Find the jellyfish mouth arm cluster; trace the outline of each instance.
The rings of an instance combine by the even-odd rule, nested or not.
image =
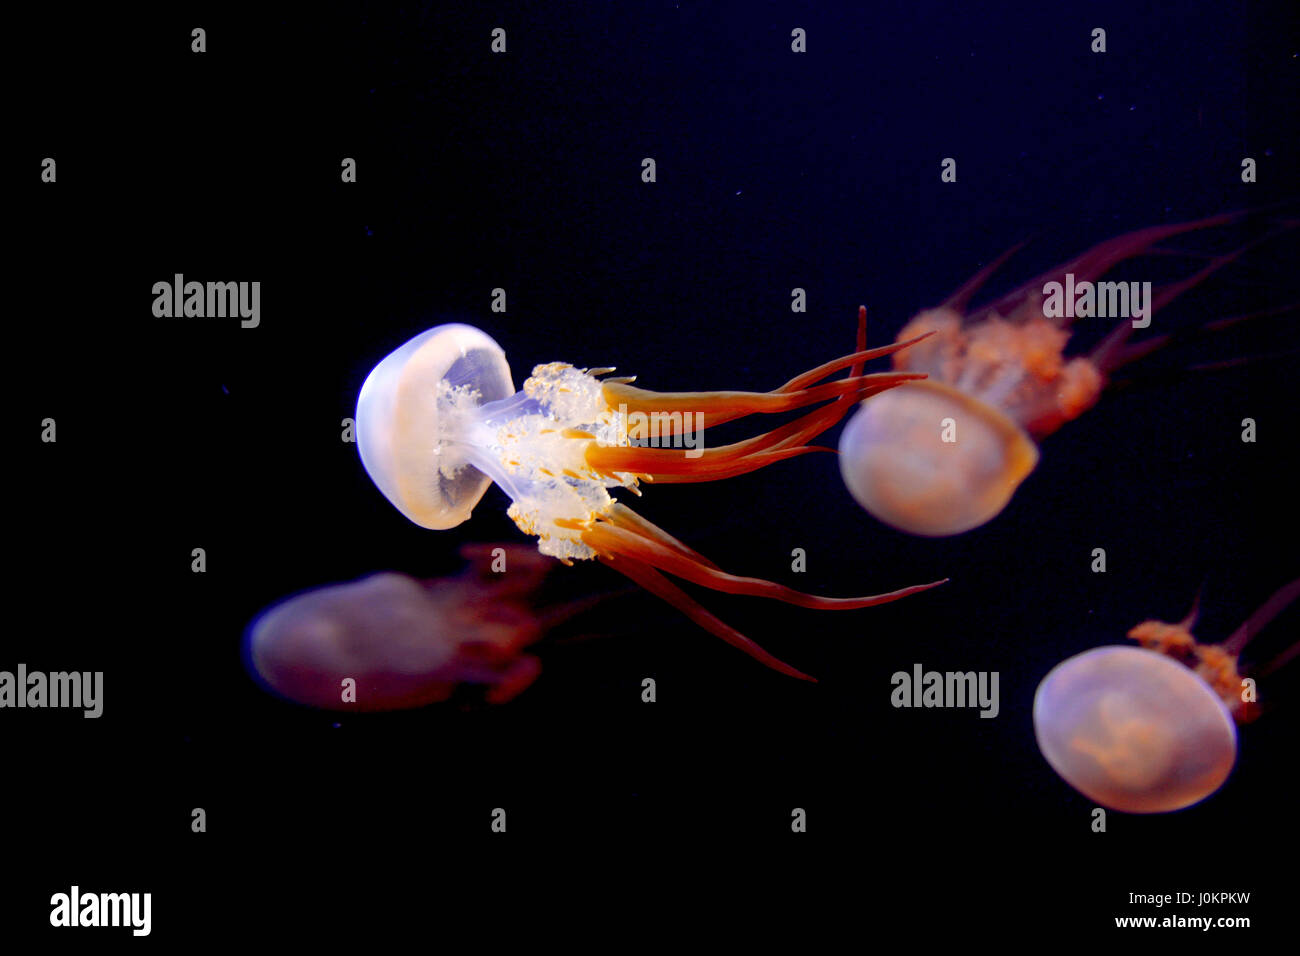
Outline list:
[[[412,520],[431,528],[451,527],[466,519],[490,479],[512,499],[507,513],[521,530],[539,539],[539,551],[569,564],[576,559],[599,559],[683,611],[708,630],[776,670],[804,679],[812,678],[779,661],[710,614],[664,576],[664,572],[713,590],[766,597],[816,609],[851,609],[885,603],[936,585],[930,584],[868,597],[825,598],[794,591],[772,582],[730,575],[616,501],[610,493],[622,487],[639,494],[639,482],[701,482],[747,473],[785,459],[825,449],[809,444],[863,400],[926,376],[908,370],[862,375],[866,361],[898,353],[914,341],[865,349],[865,308],[859,310],[858,350],[803,373],[770,392],[654,392],[632,386],[630,379],[600,379],[613,369],[584,370],[565,363],[539,364],[518,392],[513,391],[501,348],[479,330],[455,325],[431,329],[388,356],[368,378],[358,403],[358,442],[366,468],[387,497]],[[795,411],[815,405],[823,406],[752,438],[690,454],[679,448],[643,447],[628,423],[636,416],[657,418],[668,439],[752,415]],[[828,382],[824,379],[847,368],[848,377]]]

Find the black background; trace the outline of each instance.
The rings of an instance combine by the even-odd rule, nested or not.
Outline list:
[[[285,594],[387,568],[427,577],[456,571],[460,541],[521,540],[494,488],[464,527],[440,535],[409,524],[374,489],[340,431],[366,372],[391,349],[437,321],[471,321],[503,344],[518,383],[538,361],[617,367],[654,389],[768,388],[851,347],[856,305],[869,304],[871,343],[881,344],[1009,245],[1034,239],[989,285],[1002,292],[1099,241],[1144,226],[1287,201],[1296,194],[1296,45],[1284,4],[1111,4],[940,6],[854,12],[797,4],[532,4],[305,10],[176,4],[154,16],[48,14],[14,28],[27,79],[17,89],[13,302],[6,338],[13,373],[10,623],[0,668],[104,670],[105,716],[6,710],[1,720],[8,893],[0,907],[5,934],[48,931],[49,895],[69,888],[152,891],[155,944],[240,936],[260,924],[277,940],[354,931],[375,941],[402,921],[494,939],[506,924],[577,939],[594,916],[613,914],[626,927],[605,948],[692,914],[723,930],[793,921],[816,943],[831,926],[987,936],[1105,932],[1133,892],[1252,890],[1252,903],[1210,913],[1253,917],[1253,939],[1281,929],[1294,897],[1296,675],[1264,685],[1272,711],[1244,732],[1233,778],[1203,805],[1157,818],[1110,814],[1107,834],[1090,833],[1090,807],[1037,753],[1029,714],[1036,685],[1053,665],[1150,617],[1178,620],[1204,584],[1198,637],[1221,640],[1296,570],[1294,312],[1177,345],[1133,368],[1132,382],[1044,443],[1041,465],[997,521],[953,540],[910,539],[869,519],[845,492],[832,456],[806,457],[723,483],[652,488],[636,508],[728,569],[827,594],[872,593],[950,575],[946,587],[890,606],[834,615],[709,594],[710,608],[822,683],[808,686],[765,670],[596,564],[556,569],[558,595],[611,594],[573,629],[600,639],[542,646],[543,677],[516,702],[359,718],[302,711],[263,695],[242,670],[238,640],[252,616]],[[1156,317],[1157,332],[1296,300],[1292,234],[1261,246]],[[913,665],[1001,673],[1001,714],[892,709],[889,676]],[[196,279],[262,281],[262,324],[153,318],[151,285],[178,272]],[[1225,252],[1297,210],[1293,203],[1241,228],[1190,235],[1172,245],[1199,253]],[[1260,638],[1263,657],[1295,640],[1294,611]],[[1159,280],[1196,261],[1160,259],[1122,274]],[[125,940],[125,930],[69,931],[79,948]],[[1266,358],[1215,372],[1188,366],[1249,355]],[[58,159],[58,184],[37,181],[42,157]],[[58,444],[35,441],[44,417],[58,420]],[[1259,183],[1240,183],[1241,157],[1259,160]],[[789,313],[792,287],[808,289],[808,314]],[[958,183],[939,183],[939,161],[957,157]],[[357,159],[359,183],[338,182],[342,157]],[[509,53],[489,54],[493,27],[508,30]],[[509,834],[488,832],[496,806],[508,808]],[[789,832],[794,806],[808,810],[808,834]],[[189,52],[192,27],[207,29],[208,53]],[[808,54],[790,53],[792,28],[808,30]],[[1107,29],[1109,53],[1088,52],[1095,26]],[[208,573],[190,573],[191,548],[207,549]],[[208,833],[190,833],[191,808],[206,808]],[[1088,571],[1093,547],[1108,551],[1107,574]],[[496,286],[510,295],[506,316],[488,310]],[[1238,440],[1246,416],[1260,423],[1256,445]],[[658,703],[639,702],[645,676],[658,680]],[[658,183],[640,182],[644,156],[657,159]],[[808,573],[790,573],[794,547],[807,549]],[[1102,332],[1081,326],[1075,352]]]

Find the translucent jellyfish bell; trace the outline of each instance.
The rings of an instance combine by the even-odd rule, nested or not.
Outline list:
[[[1126,812],[1151,813],[1182,809],[1210,795],[1226,780],[1235,761],[1237,746],[1236,724],[1250,722],[1260,713],[1254,679],[1242,679],[1238,657],[1254,636],[1300,596],[1300,578],[1279,589],[1222,643],[1202,643],[1192,633],[1200,599],[1181,623],[1145,620],[1127,634],[1142,647],[1103,646],[1072,657],[1055,667],[1038,685],[1032,717],[1040,750],[1059,775],[1081,793],[1103,805]],[[1262,678],[1300,654],[1298,641],[1266,664],[1252,666],[1251,671]]]
[[[464,430],[474,424],[461,413],[463,409],[508,398],[516,393],[502,347],[482,331],[463,324],[446,324],[424,331],[391,353],[373,369],[360,390],[355,419],[357,444],[364,467],[383,494],[410,520],[431,530],[449,529],[467,520],[493,479],[473,466]]]
[[[435,701],[446,679],[438,677],[455,661],[456,642],[440,638],[440,629],[447,629],[425,588],[416,580],[394,573],[379,573],[358,581],[314,590],[279,603],[259,617],[247,634],[245,649],[248,668],[264,687],[287,699],[317,707],[342,709],[341,682],[348,677],[357,683],[358,709],[392,709]]]
[[[1220,697],[1189,668],[1157,652],[1133,647],[1105,646],[1076,655],[1056,666],[1040,684],[1034,700],[1033,719],[1039,748],[1055,771],[1079,792],[1105,806],[1130,813],[1168,812],[1194,804],[1217,790],[1228,777],[1236,758],[1237,736],[1234,721]]]
[[[1036,444],[1020,425],[994,407],[941,382],[929,380],[907,384],[863,403],[846,427],[839,442],[841,475],[854,498],[872,515],[897,529],[923,536],[948,536],[975,528],[997,515],[1037,464],[1039,454]]]
[[[531,548],[515,544],[476,544],[460,549],[468,567],[456,574],[428,581],[385,571],[354,581],[316,588],[282,600],[259,615],[246,631],[243,648],[245,665],[260,686],[282,698],[318,708],[353,711],[379,711],[418,707],[448,699],[460,685],[480,685],[488,702],[505,702],[520,693],[539,675],[541,662],[524,650],[593,602],[587,599],[558,605],[545,603],[541,585],[555,563]],[[351,696],[343,695],[344,681],[352,681]]]

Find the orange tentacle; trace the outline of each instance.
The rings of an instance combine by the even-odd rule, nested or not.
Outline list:
[[[603,388],[604,399],[612,409],[668,416],[677,413],[703,412],[707,415],[705,428],[752,414],[769,414],[793,410],[846,395],[868,395],[926,376],[916,373],[885,372],[845,379],[793,391],[763,393],[738,391],[696,392],[655,392],[620,383],[606,383]]]
[[[696,624],[770,668],[788,676],[815,683],[816,679],[773,656],[759,645],[719,619],[652,567],[629,556],[601,553],[600,560],[687,615]]]
[[[834,451],[820,446],[807,446],[760,453],[741,457],[711,457],[713,451],[707,451],[695,458],[687,458],[680,449],[605,446],[593,445],[588,447],[585,456],[588,466],[609,476],[622,471],[649,475],[655,483],[689,483],[724,479],[753,471],[782,460],[818,451]]]
[[[934,335],[934,331],[929,331],[911,339],[872,349],[861,349],[851,354],[840,357],[799,375],[789,381],[775,391],[781,393],[792,392],[802,390],[842,369],[854,367],[858,370],[854,372],[852,377],[857,377],[866,361],[876,358],[890,355]]]
[[[848,396],[842,396],[828,407],[806,415],[786,427],[792,429],[775,444],[777,448],[801,445],[832,427],[842,419],[857,402]],[[866,322],[867,318],[866,306],[861,305],[858,314],[855,354],[864,354],[867,336]],[[849,368],[848,377],[853,378],[862,375],[865,359],[855,363]],[[905,343],[910,344],[934,333],[927,333]]]
[[[651,522],[643,518],[630,508],[620,502],[615,501],[612,508],[605,516],[605,520],[615,525],[632,530],[669,548],[689,559],[708,567],[718,567],[714,563]]]
[[[618,553],[633,557],[651,566],[700,585],[726,593],[764,597],[807,608],[821,610],[849,610],[887,603],[937,586],[945,581],[910,587],[883,594],[863,597],[831,598],[801,592],[767,580],[733,575],[714,567],[704,566],[634,532],[599,522],[583,532],[582,539],[599,553]]]

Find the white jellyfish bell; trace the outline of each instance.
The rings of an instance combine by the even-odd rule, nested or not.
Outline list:
[[[516,395],[504,350],[486,334],[465,324],[446,324],[424,331],[391,353],[374,368],[360,390],[355,419],[358,449],[365,468],[378,488],[400,512],[418,525],[435,530],[453,528],[466,520],[494,479],[481,468],[488,462],[474,462],[473,430],[483,418],[473,410]]]

